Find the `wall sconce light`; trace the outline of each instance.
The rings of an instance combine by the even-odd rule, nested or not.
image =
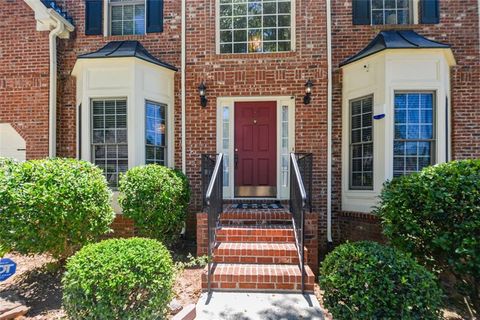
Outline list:
[[[206,91],[207,87],[205,85],[203,81],[202,81],[200,85],[199,84],[198,88],[200,99],[200,103],[202,107],[206,107],[208,101],[206,97]]]
[[[303,99],[304,104],[310,104],[311,102],[311,98],[313,83],[310,79],[306,82],[305,87],[305,95]]]

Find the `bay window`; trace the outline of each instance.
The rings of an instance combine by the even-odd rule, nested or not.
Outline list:
[[[119,173],[125,173],[128,169],[128,153],[127,130],[127,107],[126,100],[122,99],[106,99],[102,100],[92,100],[91,112],[92,116],[92,133],[91,137],[92,155],[92,162],[103,170],[108,183],[112,187],[118,187]]]
[[[350,189],[373,189],[373,130],[372,117],[373,97],[369,96],[360,99],[351,101],[350,106],[350,122],[351,126],[350,143]]]
[[[146,159],[145,157],[146,164],[153,164],[166,165],[167,152],[166,151],[166,106],[158,103],[147,101],[146,104],[146,130],[145,134],[146,152]]]
[[[429,165],[433,164],[435,140],[434,139],[434,93],[428,93],[412,92],[400,93],[395,93],[394,112],[394,120],[395,124],[394,135],[394,156],[393,173],[394,177],[403,175],[418,171]]]

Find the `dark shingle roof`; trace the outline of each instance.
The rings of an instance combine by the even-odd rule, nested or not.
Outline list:
[[[447,49],[451,47],[449,45],[430,40],[418,34],[412,30],[391,30],[387,31],[382,31],[363,49],[355,55],[340,63],[340,67],[356,61],[357,61],[374,54],[387,49],[423,49],[427,48],[440,49]]]
[[[139,41],[113,41],[108,43],[104,47],[94,52],[83,54],[78,56],[79,59],[94,58],[108,58],[131,57],[135,57],[154,64],[176,71],[178,71],[177,68],[169,64],[158,59],[148,52],[142,45]]]

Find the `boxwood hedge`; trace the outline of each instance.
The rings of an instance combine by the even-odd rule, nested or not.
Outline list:
[[[432,270],[447,270],[456,275],[460,283],[465,283],[472,304],[480,315],[480,160],[469,160],[455,161],[425,168],[421,172],[394,179],[385,185],[380,197],[380,204],[376,212],[381,220],[384,232],[392,245],[412,254],[421,262]]]
[[[442,295],[434,275],[420,265],[412,258],[390,247],[386,247],[373,242],[358,242],[340,245],[327,255],[320,268],[320,288],[324,290],[324,303],[335,319],[441,319],[439,310],[442,300]]]
[[[104,319],[163,319],[170,301],[174,276],[174,267],[170,254],[163,244],[153,239],[132,238],[128,239],[116,239],[106,240],[96,244],[87,245],[68,260],[66,271],[62,280],[63,288],[63,304],[68,317],[73,320]]]
[[[135,167],[127,171],[127,173],[121,177],[119,185],[120,195],[119,200],[124,215],[134,221],[139,235],[157,239],[170,246],[178,237],[185,221],[186,213],[190,198],[190,191],[187,178],[181,172],[159,165],[152,164],[150,165]]]
[[[4,248],[17,251],[23,254],[50,253],[56,258],[63,260],[85,244],[94,240],[109,231],[109,226],[113,219],[114,215],[110,202],[111,194],[101,170],[88,162],[71,159],[59,159],[33,160],[21,163],[3,160],[0,172],[0,243]]]

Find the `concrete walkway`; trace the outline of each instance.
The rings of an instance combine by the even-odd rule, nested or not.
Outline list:
[[[302,319],[323,320],[325,319],[318,301],[314,295],[267,293],[248,293],[226,292],[213,292],[210,297],[207,293],[203,293],[197,304],[197,320],[267,320]]]

